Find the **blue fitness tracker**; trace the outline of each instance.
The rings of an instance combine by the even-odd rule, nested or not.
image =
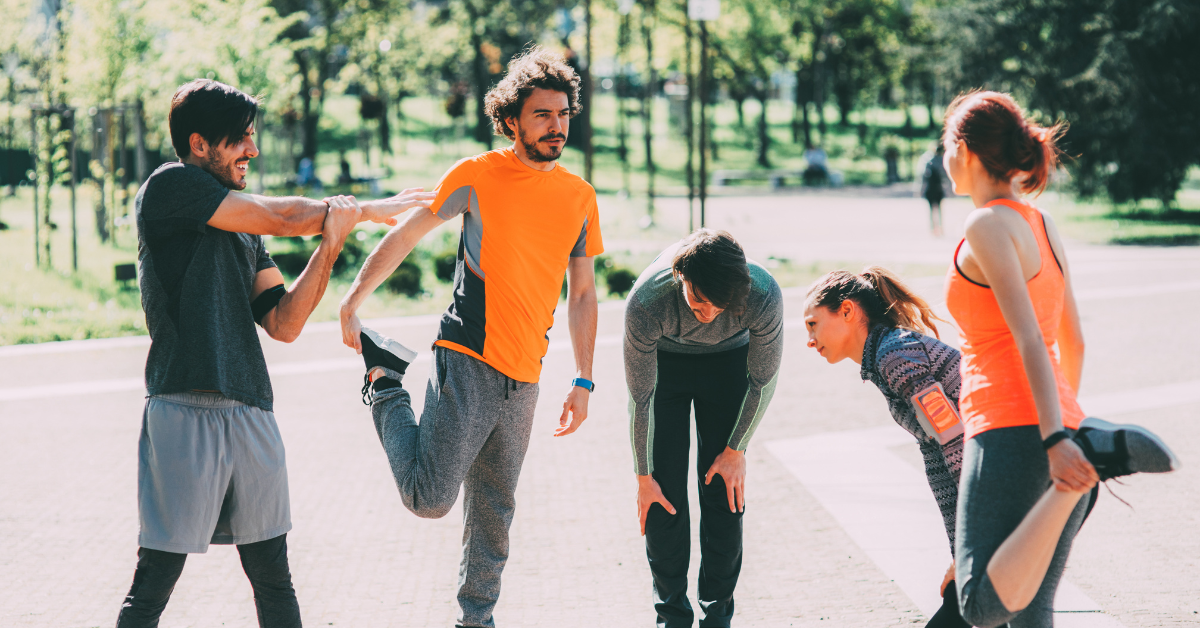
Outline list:
[[[595,385],[593,382],[586,379],[577,377],[571,381],[571,385],[580,387],[592,392],[594,391]]]

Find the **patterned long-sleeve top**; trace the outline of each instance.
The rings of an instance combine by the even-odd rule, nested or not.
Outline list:
[[[744,311],[739,315],[724,310],[710,323],[700,323],[685,301],[681,283],[673,275],[671,268],[678,243],[662,252],[640,276],[627,299],[625,322],[624,357],[630,401],[631,438],[636,474],[647,475],[653,471],[654,395],[657,385],[657,352],[661,350],[673,353],[706,354],[726,351],[748,345],[747,370],[748,385],[739,416],[727,444],[735,450],[744,451],[767,408],[776,386],[783,345],[783,316],[782,291],[766,268],[749,261],[751,288]]]
[[[874,383],[884,395],[894,420],[915,437],[923,456],[926,476],[942,515],[952,554],[954,550],[957,492],[963,457],[963,436],[958,436],[944,446],[927,435],[918,420],[912,401],[913,395],[936,382],[940,383],[957,412],[961,381],[959,351],[934,338],[909,330],[877,325],[870,331],[864,349],[861,373],[862,379]]]

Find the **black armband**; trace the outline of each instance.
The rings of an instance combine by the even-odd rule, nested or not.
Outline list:
[[[277,306],[279,302],[287,293],[283,284],[280,284],[264,291],[252,301],[251,305],[254,321],[261,326],[263,317]]]

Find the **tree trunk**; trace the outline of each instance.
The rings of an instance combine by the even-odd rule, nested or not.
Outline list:
[[[483,39],[477,28],[478,16],[473,2],[466,2],[470,19],[471,31],[470,39],[473,51],[472,68],[473,75],[476,122],[474,133],[475,140],[484,144],[489,151],[492,147],[492,140],[493,136],[492,121],[485,111],[485,100],[490,78],[485,58],[482,51]]]
[[[646,46],[648,78],[644,91],[643,112],[643,121],[645,161],[648,178],[648,197],[647,214],[650,224],[653,224],[655,193],[655,176],[656,170],[652,150],[653,128],[653,110],[657,79],[656,73],[653,63],[653,41],[655,10],[654,0],[646,0],[643,11],[642,20],[643,39]]]
[[[768,129],[767,110],[768,97],[765,89],[759,96],[759,100],[761,107],[760,115],[758,125],[758,164],[765,168],[770,168],[769,153],[770,141]]]
[[[804,143],[806,149],[812,146],[811,127],[810,117],[808,103],[804,103],[803,108],[803,121]]]
[[[937,96],[936,82],[931,79],[927,102],[928,122],[928,128],[932,130],[936,129],[940,124],[941,121],[935,118],[935,103]]]
[[[592,33],[593,16],[591,0],[585,0],[585,46],[586,64],[583,70],[583,90],[582,99],[583,115],[581,119],[584,136],[584,160],[585,180],[594,185],[594,156],[592,114],[593,95],[594,89],[591,62],[593,58]]]
[[[390,139],[391,134],[387,95],[385,91],[381,89],[377,91],[381,102],[381,107],[378,127],[381,150],[383,154],[391,155],[392,151]]]
[[[143,104],[140,98],[136,101],[135,108],[135,157],[136,179],[139,186],[149,177],[148,164],[145,141],[146,129]]]
[[[795,79],[794,104],[792,124],[792,140],[794,144],[800,143],[801,130],[801,115],[807,123],[807,109],[802,86],[803,84],[803,64],[799,63],[794,75]],[[807,129],[805,129],[805,137],[807,142]]]
[[[315,157],[315,137],[313,143],[313,153],[309,152],[310,119],[312,115],[312,87],[309,75],[309,70],[307,57],[303,51],[295,51],[294,58],[298,67],[301,80],[299,96],[301,100],[301,138],[302,156]],[[296,174],[294,164],[291,174]],[[314,132],[315,132],[315,125],[311,125]]]

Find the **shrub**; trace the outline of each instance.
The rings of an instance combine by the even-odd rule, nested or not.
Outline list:
[[[437,279],[443,282],[449,282],[453,281],[455,271],[457,262],[457,253],[451,252],[435,256],[433,260],[435,275]]]
[[[272,254],[272,258],[281,272],[291,278],[297,277],[305,268],[310,258],[311,252],[302,250],[292,250]]]
[[[637,279],[637,275],[628,269],[623,267],[613,267],[606,275],[606,281],[608,290],[610,294],[624,297],[632,288]]]
[[[405,295],[409,297],[414,297],[422,292],[421,283],[421,269],[416,263],[406,259],[399,266],[396,270],[384,283],[385,288],[391,292]]]

